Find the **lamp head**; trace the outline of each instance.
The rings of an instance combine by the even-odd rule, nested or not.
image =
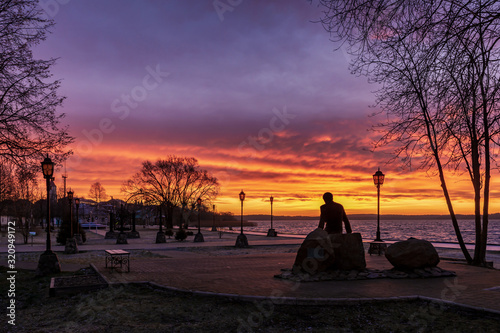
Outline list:
[[[42,169],[43,175],[45,179],[51,179],[53,175],[54,169],[54,164],[49,157],[48,154],[47,155],[43,162],[41,162]]]
[[[385,182],[384,181],[385,175],[380,171],[380,167],[378,170],[373,176],[374,183],[376,186],[381,185]]]

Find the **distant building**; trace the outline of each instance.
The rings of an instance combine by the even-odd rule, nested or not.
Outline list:
[[[0,229],[3,230],[7,231],[8,222],[15,220],[10,216],[0,216]]]

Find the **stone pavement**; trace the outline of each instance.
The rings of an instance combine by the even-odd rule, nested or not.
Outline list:
[[[111,283],[138,282],[149,282],[166,287],[198,292],[265,297],[285,297],[289,300],[316,302],[327,301],[362,301],[367,299],[392,298],[419,296],[500,312],[500,270],[467,266],[460,261],[442,260],[438,267],[456,272],[457,277],[418,279],[383,279],[347,281],[295,282],[274,278],[282,268],[291,268],[299,245],[303,239],[286,237],[269,238],[264,236],[247,234],[251,248],[247,249],[235,249],[234,245],[237,234],[224,234],[220,239],[217,232],[203,231],[205,243],[192,243],[192,236],[186,242],[178,242],[172,239],[165,244],[154,244],[155,231],[149,234],[145,232],[141,233],[141,239],[131,239],[127,245],[116,245],[114,240],[103,240],[101,235],[89,234],[88,244],[80,246],[80,250],[85,253],[71,256],[84,255],[93,252],[102,254],[90,260]],[[104,249],[149,250],[152,256],[131,255],[130,273],[114,271],[105,268]],[[371,255],[366,254],[367,268],[374,269],[391,269],[391,264],[382,256]],[[40,245],[18,245],[17,252],[43,251],[44,247]],[[35,268],[36,262],[20,262],[16,267]],[[52,247],[61,259],[65,256],[57,245]],[[66,267],[62,265],[63,270],[75,269],[78,265],[72,264]],[[3,256],[0,265],[4,264]]]
[[[159,258],[131,258],[131,273],[122,273],[104,268],[104,261],[95,265],[110,282],[150,281],[160,285],[186,290],[215,293],[272,297],[283,297],[317,299],[366,299],[414,296],[418,295],[446,301],[450,301],[475,307],[492,309],[500,312],[500,271],[469,266],[461,263],[444,261],[440,263],[439,267],[456,272],[458,276],[447,278],[409,279],[384,279],[344,281],[295,282],[274,278],[281,268],[291,268],[295,257],[293,253],[265,253],[261,254],[220,256],[192,255],[188,258],[183,257]],[[392,267],[383,256],[371,256],[367,255],[367,268],[389,269]],[[486,290],[494,287],[497,290]]]

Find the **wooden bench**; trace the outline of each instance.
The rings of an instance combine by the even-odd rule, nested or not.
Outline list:
[[[127,268],[127,272],[130,272],[130,252],[129,252],[122,250],[105,250],[106,255],[105,262],[105,267],[108,268],[108,262],[110,265],[111,271],[112,269],[120,267],[121,270],[125,264]]]

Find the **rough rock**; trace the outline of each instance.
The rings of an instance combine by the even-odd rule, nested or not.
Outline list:
[[[349,234],[330,234],[329,238],[334,250],[335,258],[334,268],[342,270],[362,270],[366,268],[365,253],[362,241],[361,233],[351,233]]]
[[[301,245],[297,253],[293,268],[293,273],[306,272],[312,275],[325,271],[331,267],[335,261],[335,255],[331,241],[327,232],[319,228],[309,233]]]
[[[394,243],[388,247],[385,256],[393,266],[399,269],[416,269],[435,266],[440,262],[439,256],[435,248],[429,241],[412,238],[408,239],[409,240]]]

